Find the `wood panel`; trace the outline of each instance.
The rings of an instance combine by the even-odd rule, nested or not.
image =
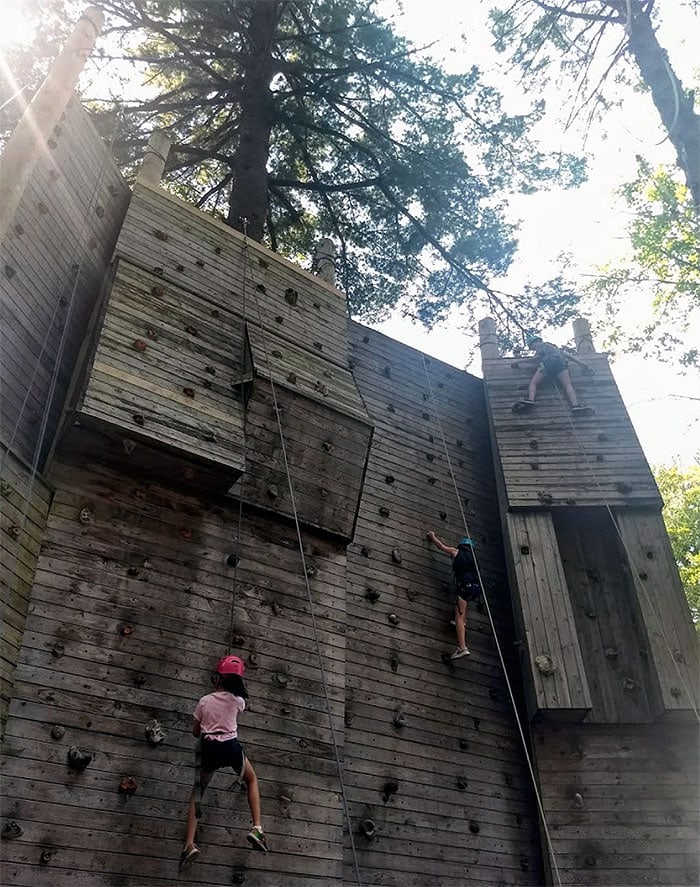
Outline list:
[[[242,354],[242,330],[238,316],[225,307],[212,311],[210,304],[193,293],[188,293],[172,285],[164,286],[160,278],[120,260],[79,395],[74,418],[122,439],[126,435],[141,446],[131,461],[139,463],[142,451],[147,458],[152,448],[163,448],[185,461],[200,462],[217,471],[220,488],[227,490],[244,468],[243,414],[240,393],[231,387],[240,374]]]
[[[649,885],[695,885],[698,881],[698,794],[699,788],[697,726],[659,725],[638,726],[626,725],[586,726],[554,730],[537,726],[534,738],[544,808],[562,884]]]
[[[693,720],[696,720],[700,699],[698,692],[698,642],[662,515],[639,511],[618,511],[615,516],[629,565],[629,577],[631,592],[646,629],[645,654],[657,677],[658,684],[657,715],[671,716],[684,713]]]
[[[581,719],[591,710],[592,701],[565,574],[550,513],[506,513],[505,518],[516,593],[514,605],[517,609],[519,629],[530,693],[528,701],[530,715],[565,717]]]
[[[569,367],[579,398],[595,411],[590,415],[572,415],[563,393],[550,383],[541,386],[535,407],[527,413],[513,414],[513,405],[527,394],[527,385],[536,365],[530,361],[507,358],[485,361],[483,368],[491,423],[509,508],[537,508],[578,504],[641,505],[661,505],[659,494],[604,354],[585,355],[585,362],[595,373],[590,376],[574,363]]]
[[[27,616],[30,607],[32,586],[52,495],[52,491],[41,475],[37,474],[20,459],[4,447],[0,447],[0,580],[2,615],[0,641],[0,730],[4,733],[8,707],[12,694],[15,672],[23,641]]]
[[[36,447],[41,445],[41,463],[46,457],[57,427],[72,372],[127,204],[130,192],[81,105],[72,101],[39,162],[17,211],[13,226],[2,247],[3,272],[0,276],[0,321],[4,329],[0,368],[4,385],[1,422],[3,441],[12,444],[18,455],[31,463]],[[48,423],[41,442],[38,438],[43,412],[48,411]]]

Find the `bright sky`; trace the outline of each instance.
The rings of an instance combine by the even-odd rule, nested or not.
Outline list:
[[[595,263],[610,260],[624,248],[626,219],[613,189],[634,176],[636,153],[654,162],[673,162],[672,150],[663,137],[649,96],[627,94],[622,110],[608,112],[604,127],[589,134],[586,146],[590,157],[589,182],[576,191],[543,193],[511,201],[513,216],[522,220],[519,255],[509,276],[498,285],[500,289],[514,291],[526,280],[544,279],[556,272],[554,262],[559,252],[571,252],[583,273],[593,271]],[[682,377],[670,367],[633,357],[620,357],[614,364],[615,375],[649,461],[653,463],[676,461],[686,465],[700,461],[700,399],[700,392],[689,389],[690,377]],[[393,19],[396,28],[418,45],[435,44],[429,51],[451,70],[463,70],[476,62],[515,108],[522,108],[523,97],[505,68],[505,61],[492,50],[486,19],[487,2],[439,0],[384,0],[385,14]],[[480,374],[479,360],[460,327],[473,328],[477,318],[454,315],[448,324],[428,332],[397,315],[378,326],[384,333],[476,374]],[[698,21],[687,4],[674,0],[661,0],[657,5],[664,15],[659,34],[681,79],[690,82],[697,60]],[[29,39],[26,16],[21,12],[26,0],[0,0],[0,49]],[[581,133],[564,133],[550,121],[540,134],[555,149],[581,151]],[[568,331],[552,338],[559,343],[571,337]]]

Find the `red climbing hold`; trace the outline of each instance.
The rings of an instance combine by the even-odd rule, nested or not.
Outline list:
[[[119,783],[118,790],[120,794],[131,795],[137,791],[138,785],[133,777],[123,777]]]

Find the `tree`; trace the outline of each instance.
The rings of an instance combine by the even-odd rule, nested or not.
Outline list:
[[[614,350],[643,353],[661,361],[676,360],[685,367],[700,369],[700,241],[697,218],[688,188],[678,180],[675,170],[663,167],[654,168],[638,157],[638,177],[622,187],[621,193],[633,215],[629,233],[631,250],[627,259],[610,263],[598,269],[599,276],[588,286],[585,296],[593,311],[599,312],[599,320],[607,339],[606,346]],[[630,318],[638,325],[630,329]]]
[[[670,141],[675,149],[679,168],[683,173],[696,210],[700,209],[700,117],[694,110],[694,92],[684,87],[673,69],[666,51],[658,41],[655,28],[655,0],[512,0],[506,10],[494,10],[491,15],[498,48],[509,53],[526,78],[533,78],[539,83],[555,69],[573,78],[576,93],[570,119],[583,112],[588,113],[589,121],[608,107],[611,98],[604,89],[612,81],[617,83],[628,78],[622,63],[632,59],[637,73],[637,78],[649,92]]]
[[[684,470],[675,465],[654,467],[654,474],[665,505],[663,513],[673,552],[675,557],[696,628],[700,631],[700,465]]]
[[[529,133],[542,114],[541,104],[523,116],[505,114],[498,92],[486,84],[476,67],[459,76],[447,74],[420,50],[401,38],[375,12],[375,0],[105,0],[101,5],[110,17],[110,48],[104,55],[108,63],[128,63],[145,72],[149,88],[147,98],[123,103],[117,148],[126,167],[141,154],[148,131],[157,125],[167,128],[175,144],[167,167],[168,185],[185,198],[222,215],[227,222],[289,256],[309,255],[313,240],[330,234],[339,246],[338,275],[354,313],[370,318],[408,294],[416,315],[430,324],[450,306],[480,297],[512,324],[519,323],[513,301],[489,287],[492,278],[506,271],[516,247],[516,231],[505,215],[509,193],[531,191],[549,184],[575,185],[583,179],[583,161],[567,156],[548,156],[535,145]],[[101,118],[106,134],[113,128],[112,108],[102,107]],[[552,317],[547,292],[539,313],[543,323]]]

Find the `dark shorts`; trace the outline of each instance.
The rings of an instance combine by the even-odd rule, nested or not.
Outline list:
[[[539,366],[540,370],[547,375],[556,377],[559,373],[567,369],[568,367],[566,360],[556,355],[544,357]]]
[[[201,765],[202,772],[209,773],[225,767],[231,767],[236,775],[240,780],[245,764],[245,757],[243,747],[238,739],[233,739],[221,741],[212,739],[202,738],[200,743]]]
[[[461,599],[465,601],[476,601],[481,595],[481,586],[477,583],[457,583],[455,587],[455,605]]]

